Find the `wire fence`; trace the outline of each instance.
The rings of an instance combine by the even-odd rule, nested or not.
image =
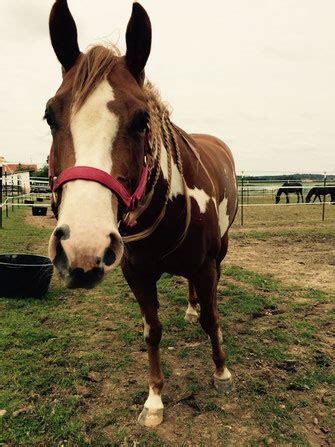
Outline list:
[[[25,192],[25,187],[20,182],[20,178],[14,174],[9,174],[4,171],[2,166],[0,164],[0,229],[3,228],[3,217],[8,218],[10,212],[14,213],[16,207],[31,207],[33,215],[46,215],[48,207],[49,207],[50,193],[49,183],[47,178],[30,178],[29,192]]]
[[[238,221],[241,226],[252,224],[256,224],[258,220],[262,219],[269,223],[284,222],[286,217],[287,224],[294,224],[299,222],[304,222],[331,221],[335,223],[335,175],[331,173],[316,174],[274,175],[267,175],[257,176],[253,173],[246,175],[243,171],[238,177],[239,210]]]
[[[240,226],[251,225],[270,225],[274,224],[291,225],[307,222],[311,223],[326,222],[335,223],[335,174],[331,173],[315,174],[264,174],[248,173],[240,172],[238,176],[239,211],[236,221]],[[45,208],[49,207],[50,190],[47,178],[30,178],[30,192],[25,194],[20,184],[15,184],[10,175],[3,173],[0,164],[0,227],[2,229],[3,213],[7,219],[10,211],[14,212],[15,207],[22,206]]]

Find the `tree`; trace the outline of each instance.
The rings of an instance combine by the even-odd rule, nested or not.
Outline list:
[[[35,172],[33,176],[36,177],[48,177],[48,165],[46,164],[42,166],[39,170]]]

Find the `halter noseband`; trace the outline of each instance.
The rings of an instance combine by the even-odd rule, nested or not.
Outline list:
[[[66,169],[57,177],[55,176],[54,157],[54,149],[52,144],[48,162],[49,168],[49,183],[52,194],[52,201],[51,205],[53,212],[57,219],[59,202],[56,195],[60,192],[63,185],[69,181],[80,180],[85,180],[97,182],[113,192],[123,203],[125,205],[126,211],[132,211],[137,208],[145,190],[148,176],[148,169],[146,161],[149,148],[149,131],[147,130],[145,135],[144,150],[144,157],[141,175],[136,189],[133,194],[129,194],[125,188],[115,177],[100,169],[88,166],[74,166]]]

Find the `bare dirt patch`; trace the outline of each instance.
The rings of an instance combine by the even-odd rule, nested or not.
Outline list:
[[[260,239],[251,238],[231,239],[229,251],[226,259],[227,265],[235,265],[264,274],[271,274],[276,278],[286,283],[303,287],[320,289],[329,293],[335,293],[335,239],[330,237],[310,238],[296,238],[292,241],[289,237],[283,236]]]
[[[48,229],[52,230],[56,226],[56,222],[57,222],[50,209],[48,208],[47,216],[33,216],[29,213],[26,214],[24,218],[24,223],[28,225],[35,226],[33,227],[44,229]]]

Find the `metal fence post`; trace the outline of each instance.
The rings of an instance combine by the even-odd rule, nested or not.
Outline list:
[[[324,191],[323,197],[322,214],[322,221],[326,220],[325,219],[325,210],[326,194],[326,187],[327,175],[325,171],[324,176],[324,182],[323,189],[324,187],[323,193]]]
[[[8,179],[7,173],[5,170],[5,194],[6,206],[5,204],[6,212],[6,218],[8,218],[8,203],[7,199],[8,195],[8,187],[7,183]]]
[[[11,199],[12,203],[12,213],[14,210],[14,198],[13,200],[14,194],[14,175],[12,175],[12,182],[11,189],[12,201]]]
[[[1,163],[0,165],[0,228],[3,228],[2,221],[2,201],[3,197],[2,190],[2,183],[3,167]]]
[[[242,186],[241,193],[241,226],[245,225],[244,224],[244,173],[242,170],[241,183],[241,188]]]

